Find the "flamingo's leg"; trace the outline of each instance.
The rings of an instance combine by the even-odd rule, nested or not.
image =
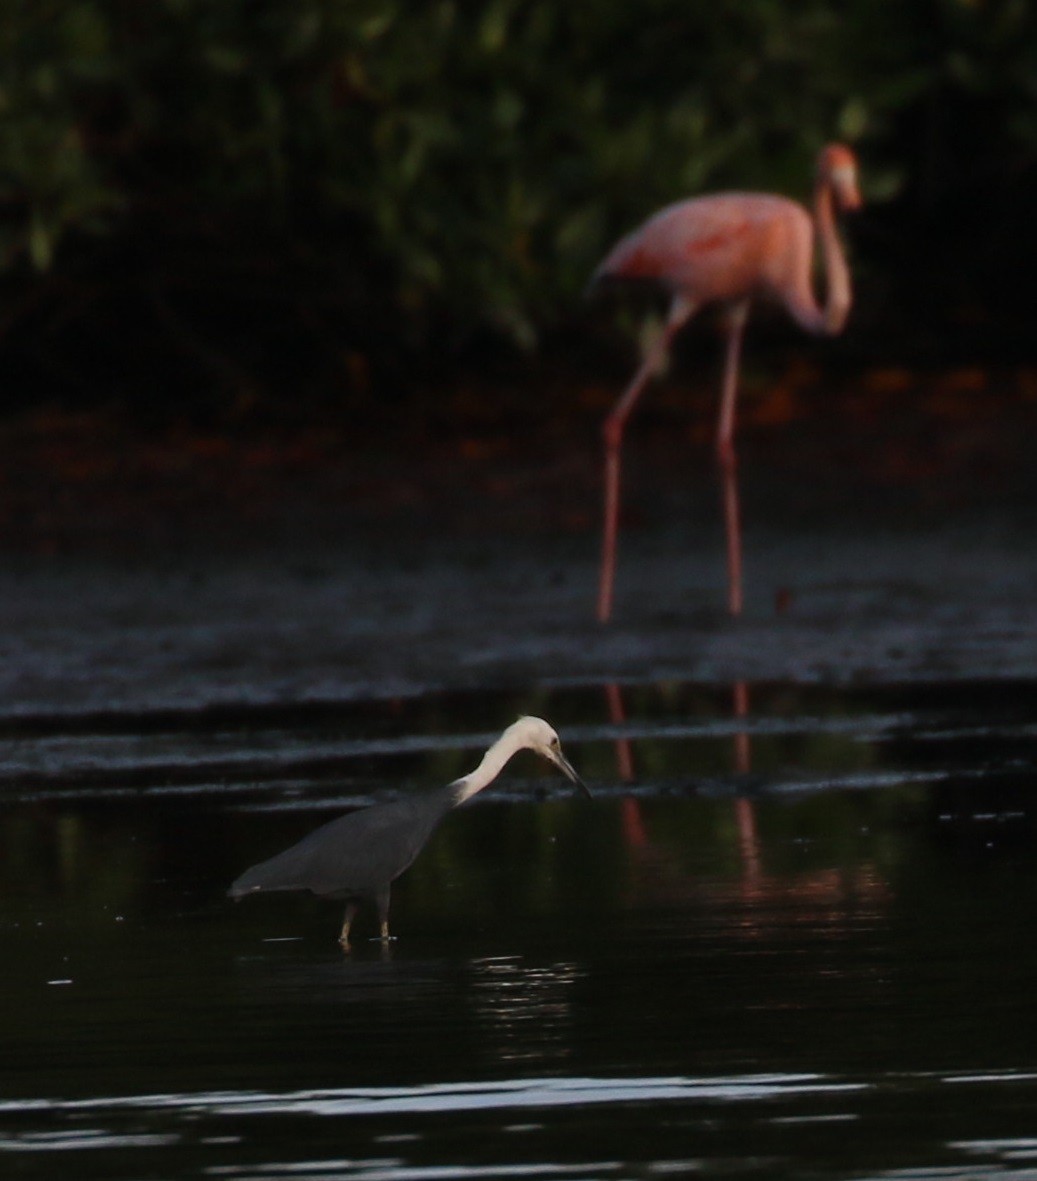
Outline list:
[[[697,304],[679,295],[673,299],[665,327],[627,388],[603,424],[605,451],[603,544],[596,615],[600,622],[606,622],[611,614],[616,560],[620,483],[620,461],[624,427],[635,405],[649,381],[660,369],[668,353],[674,337],[696,310]]]

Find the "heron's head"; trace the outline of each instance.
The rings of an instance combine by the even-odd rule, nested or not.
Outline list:
[[[833,143],[826,146],[820,153],[817,173],[818,183],[830,186],[839,209],[844,212],[860,209],[862,202],[858,186],[858,175],[857,162],[853,152],[843,144]]]
[[[550,724],[538,717],[526,716],[520,718],[510,727],[517,746],[530,749],[554,765],[590,799],[590,791],[562,752],[559,736]]]

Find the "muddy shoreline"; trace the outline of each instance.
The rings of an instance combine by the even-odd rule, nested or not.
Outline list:
[[[4,653],[0,684],[0,718],[162,711],[385,698],[452,689],[620,681],[729,683],[738,680],[846,683],[1037,677],[1034,608],[1037,597],[1037,553],[1023,533],[967,521],[932,534],[912,530],[883,535],[747,533],[747,610],[734,621],[723,611],[722,551],[718,544],[689,545],[687,537],[665,529],[632,531],[624,547],[615,622],[602,628],[591,618],[597,556],[595,536],[414,537],[401,558],[385,538],[359,532],[336,547],[299,543],[258,551],[172,553],[127,559],[18,557],[0,571],[0,628]]]
[[[433,438],[374,436],[366,448],[307,434],[267,442],[162,441],[161,455],[124,451],[122,437],[78,442],[67,420],[16,455],[8,433],[7,512],[0,515],[0,719],[386,698],[448,689],[675,679],[713,684],[768,680],[835,683],[1037,677],[1037,494],[1025,444],[1032,407],[1018,400],[998,419],[929,433],[916,421],[910,436],[877,422],[869,435],[799,418],[773,427],[750,419],[739,453],[745,540],[746,611],[738,621],[727,617],[718,495],[708,444],[685,418],[646,422],[630,440],[615,621],[603,629],[592,620],[598,547],[599,462],[594,414],[577,430],[446,432]]]

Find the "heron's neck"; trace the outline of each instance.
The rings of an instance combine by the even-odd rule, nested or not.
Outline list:
[[[457,780],[451,785],[455,792],[455,806],[466,801],[490,784],[494,780],[517,749],[506,734],[489,748],[477,768],[469,774]]]
[[[824,307],[819,309],[819,331],[834,335],[842,330],[852,305],[851,277],[837,232],[835,222],[833,193],[829,182],[822,180],[816,184],[814,199],[814,214],[825,270],[826,290]]]

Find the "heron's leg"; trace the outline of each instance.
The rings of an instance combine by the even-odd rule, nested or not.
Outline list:
[[[733,306],[728,312],[728,333],[716,443],[717,455],[720,462],[727,557],[728,587],[728,605],[730,613],[735,617],[741,613],[743,604],[742,583],[742,553],[739,496],[736,455],[733,442],[741,347],[750,305],[747,300]]]
[[[357,906],[353,901],[349,901],[346,906],[343,925],[340,934],[339,941],[345,951],[350,950],[350,942],[349,937],[351,925],[357,912]]]
[[[390,899],[390,889],[388,885],[378,892],[376,899],[380,923],[380,939],[383,944],[390,941],[388,920]]]
[[[677,294],[672,302],[665,328],[653,345],[631,382],[603,424],[605,450],[603,551],[600,570],[597,615],[599,622],[606,622],[611,614],[616,559],[620,482],[620,455],[625,424],[648,382],[659,370],[664,362],[674,337],[696,310],[698,305]]]

